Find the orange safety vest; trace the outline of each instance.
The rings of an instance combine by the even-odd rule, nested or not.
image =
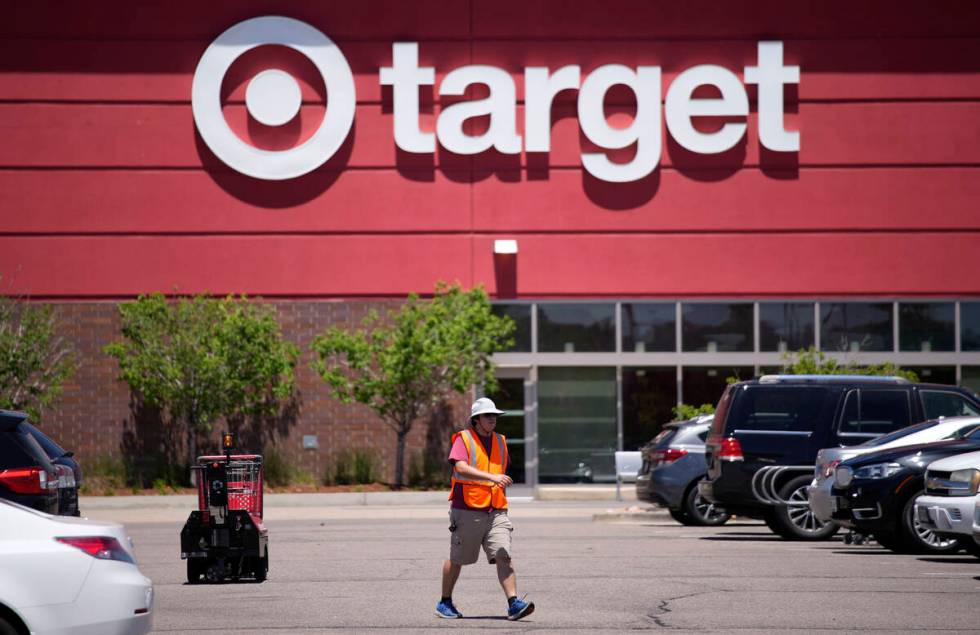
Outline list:
[[[482,442],[476,436],[473,430],[468,428],[454,434],[451,443],[455,444],[457,438],[461,436],[468,453],[468,464],[480,470],[494,474],[504,474],[509,461],[505,436],[494,433],[489,457]],[[452,478],[452,489],[448,500],[453,499],[457,483],[461,485],[463,500],[467,506],[477,509],[491,507],[495,509],[506,509],[508,505],[504,489],[490,481],[459,475],[454,467]]]

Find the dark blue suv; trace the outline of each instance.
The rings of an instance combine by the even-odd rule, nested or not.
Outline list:
[[[775,533],[788,539],[823,540],[837,531],[837,524],[818,521],[808,506],[806,487],[811,483],[817,452],[823,448],[854,445],[929,418],[980,413],[980,399],[972,392],[955,386],[915,383],[895,377],[828,375],[775,375],[730,385],[722,395],[706,445],[707,476],[699,485],[701,495],[736,515],[762,518]]]

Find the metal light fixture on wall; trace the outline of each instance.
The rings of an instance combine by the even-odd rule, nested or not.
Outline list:
[[[494,243],[493,251],[496,292],[498,298],[517,298],[517,265],[518,243],[516,239],[496,239]]]

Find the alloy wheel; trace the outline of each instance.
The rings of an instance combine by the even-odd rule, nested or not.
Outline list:
[[[802,531],[809,533],[816,533],[822,530],[826,524],[817,519],[810,508],[808,502],[806,486],[798,488],[791,493],[787,500],[787,512],[790,522]]]

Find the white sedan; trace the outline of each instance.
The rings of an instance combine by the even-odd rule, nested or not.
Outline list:
[[[91,635],[142,635],[152,628],[153,583],[138,570],[130,541],[122,525],[61,516],[52,516],[0,499],[0,633],[15,633]]]

